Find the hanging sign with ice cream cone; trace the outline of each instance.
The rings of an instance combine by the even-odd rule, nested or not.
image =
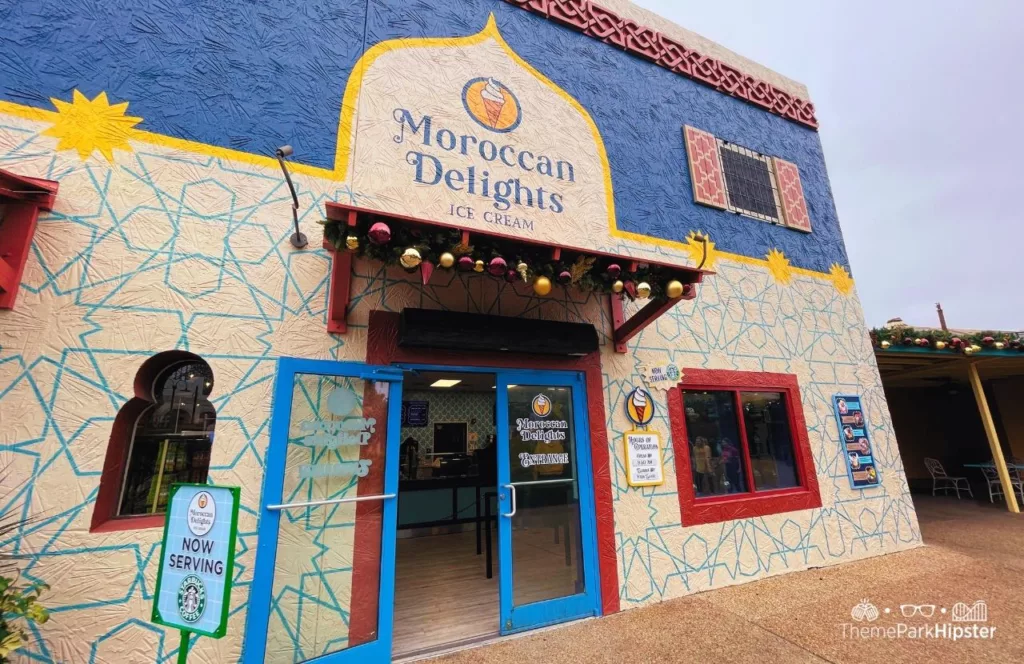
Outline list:
[[[645,426],[650,423],[654,415],[654,403],[649,392],[645,388],[637,387],[627,396],[626,403],[626,410],[627,416],[636,426]]]

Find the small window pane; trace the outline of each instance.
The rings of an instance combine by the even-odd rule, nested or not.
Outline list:
[[[789,425],[784,394],[777,392],[743,392],[741,396],[744,420],[751,460],[755,489],[760,490],[795,487],[799,485],[793,443]]]
[[[745,466],[739,441],[738,419],[736,414],[734,393],[722,391],[684,392],[684,406],[695,495],[699,497],[744,492],[748,491],[745,478]]]
[[[773,221],[778,221],[778,215],[772,177],[767,162],[751,151],[729,145],[720,150],[730,205],[739,211],[749,213]]]
[[[143,412],[135,424],[118,514],[126,516],[164,513],[170,486],[175,483],[206,483],[217,413],[208,399],[213,386],[213,374],[206,362],[187,362],[172,365],[158,376],[152,391],[154,403]]]

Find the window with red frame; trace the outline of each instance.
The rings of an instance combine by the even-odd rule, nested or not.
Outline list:
[[[686,371],[684,383],[671,391],[669,399],[683,524],[688,525],[764,515],[820,506],[820,497],[796,379],[793,375],[692,369]]]
[[[785,396],[782,392],[758,392],[734,390],[684,390],[683,397],[695,496],[700,497],[799,487],[799,477],[789,425]]]

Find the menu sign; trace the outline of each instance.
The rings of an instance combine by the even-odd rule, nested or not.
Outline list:
[[[880,477],[869,436],[867,424],[863,409],[861,397],[857,395],[834,395],[833,400],[841,444],[843,449],[852,488],[866,488],[880,485]]]
[[[421,400],[414,400],[410,401],[403,401],[401,411],[401,427],[426,427],[428,423],[429,405],[429,401]]]
[[[633,487],[654,486],[660,485],[664,482],[659,434],[651,431],[628,431],[624,436],[627,477],[628,484]]]

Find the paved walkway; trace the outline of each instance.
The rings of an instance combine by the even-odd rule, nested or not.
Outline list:
[[[1010,515],[1001,506],[929,497],[914,497],[926,547],[857,562],[791,574],[691,596],[453,654],[435,660],[436,664],[574,662],[629,664],[663,662],[790,664],[803,662],[868,663],[872,664],[944,662],[1024,663],[1024,516]],[[929,604],[949,608],[958,602],[987,601],[989,626],[997,628],[991,640],[844,638],[841,625],[851,623],[851,608],[866,597],[881,611],[888,606],[896,615],[883,615],[871,625],[922,625],[950,621],[937,610],[933,619],[899,617],[901,604]]]

